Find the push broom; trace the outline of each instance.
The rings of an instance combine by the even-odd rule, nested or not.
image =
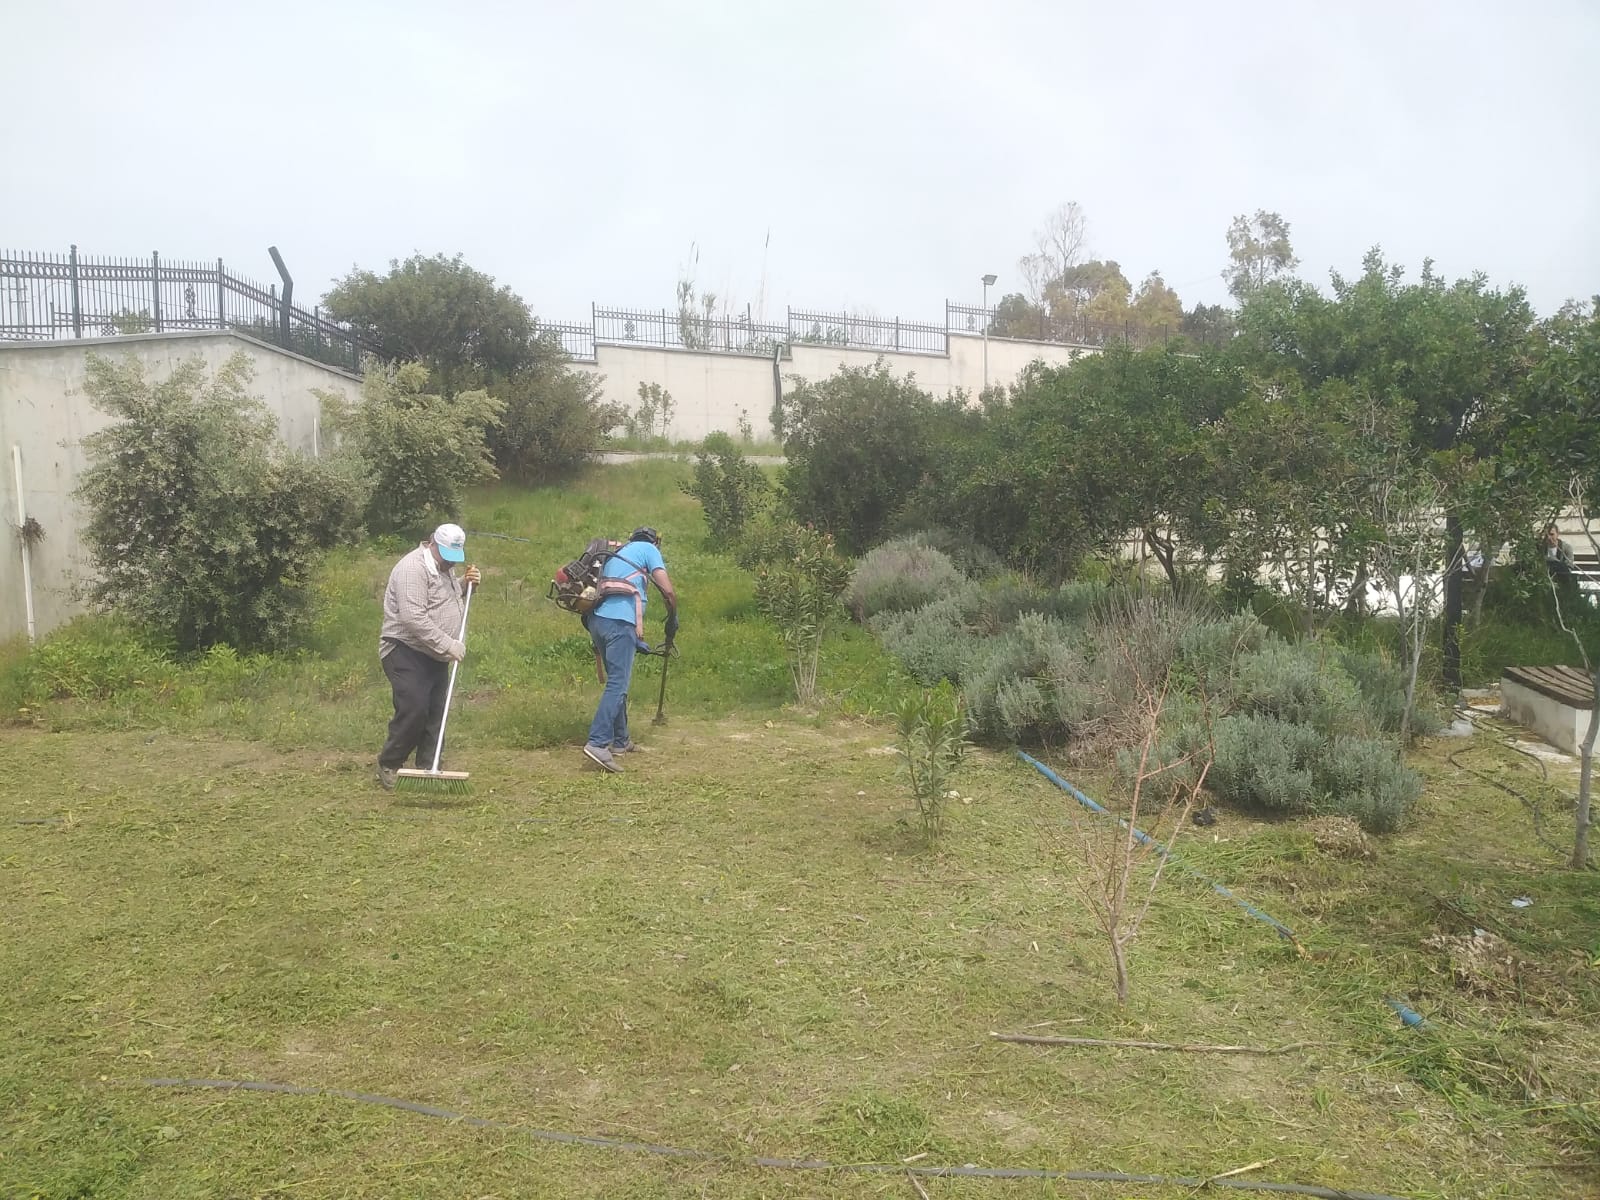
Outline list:
[[[398,771],[395,786],[397,792],[443,795],[465,795],[471,792],[468,772],[440,771],[439,766],[446,727],[458,669],[460,664],[459,660],[452,662],[443,712],[431,770],[403,768]],[[471,601],[475,588],[469,583],[458,640],[464,643]]]

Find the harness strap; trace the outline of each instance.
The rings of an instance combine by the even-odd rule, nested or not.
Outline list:
[[[614,551],[609,557],[617,558],[634,569],[626,575],[621,577],[602,576],[599,590],[603,598],[623,595],[623,591],[609,591],[607,585],[625,585],[633,600],[635,611],[635,624],[636,634],[642,641],[644,634],[644,622],[645,592],[648,588],[649,576],[645,569]],[[646,583],[644,588],[635,587],[632,581],[637,578],[643,579]]]

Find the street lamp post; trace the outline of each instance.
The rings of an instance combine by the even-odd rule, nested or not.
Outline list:
[[[982,276],[983,289],[983,310],[985,322],[984,329],[983,358],[983,390],[987,392],[988,382],[988,339],[990,320],[990,314],[987,302],[987,289],[996,282],[997,276],[991,273]]]

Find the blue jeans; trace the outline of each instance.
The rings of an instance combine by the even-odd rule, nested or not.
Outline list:
[[[628,740],[626,704],[638,641],[634,624],[630,621],[591,616],[589,627],[592,643],[602,656],[607,679],[588,736],[588,744],[603,747],[626,744]]]

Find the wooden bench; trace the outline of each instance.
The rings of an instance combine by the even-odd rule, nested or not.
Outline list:
[[[1591,678],[1579,669],[1566,666],[1541,666],[1537,667],[1509,667],[1504,670],[1501,682],[1502,707],[1507,716],[1566,753],[1576,755],[1586,734],[1595,694]]]

